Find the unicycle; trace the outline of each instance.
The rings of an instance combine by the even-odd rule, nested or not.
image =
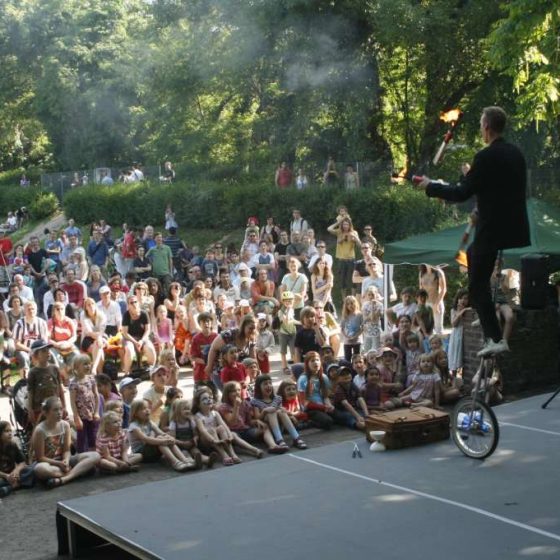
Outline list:
[[[453,411],[451,421],[452,438],[462,453],[471,458],[482,460],[490,456],[495,450],[499,441],[499,425],[495,414],[488,404],[489,390],[495,363],[495,357],[482,357],[477,372],[477,380],[471,396],[462,398],[456,405]]]

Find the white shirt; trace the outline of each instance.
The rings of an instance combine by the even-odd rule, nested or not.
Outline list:
[[[317,252],[311,256],[308,264],[308,268],[311,272],[316,262],[321,255]],[[322,256],[325,261],[328,265],[331,271],[332,271],[333,263],[333,257],[329,254],[325,252]]]
[[[19,292],[21,297],[26,300],[33,301],[34,301],[34,297],[33,290],[29,287],[24,285],[19,287]]]
[[[106,324],[109,326],[113,326],[120,327],[122,323],[122,314],[120,305],[114,300],[110,300],[108,307],[105,307],[101,301],[97,302],[97,308],[103,312],[106,318]]]
[[[43,314],[45,318],[47,317],[47,313],[49,306],[54,304],[54,296],[52,291],[48,290],[44,295],[43,300]],[[64,304],[65,306],[68,302],[68,297],[66,293],[65,292]]]

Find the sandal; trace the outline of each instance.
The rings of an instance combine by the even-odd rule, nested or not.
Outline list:
[[[309,448],[308,447],[307,445],[302,438],[296,438],[293,442],[294,447],[301,450]]]
[[[287,449],[289,449],[289,447],[285,441],[284,440],[280,440],[277,442],[277,446]]]
[[[206,465],[207,469],[212,469],[215,463],[219,458],[219,455],[215,452],[211,452],[208,456],[207,464]]]
[[[268,449],[268,453],[273,454],[282,454],[286,452],[287,451],[287,447],[278,446],[278,445]]]
[[[224,466],[233,466],[234,464],[234,462],[232,458],[231,457],[227,457],[222,460]]]
[[[63,480],[59,477],[53,477],[46,480],[46,488],[50,490],[59,487],[63,485]]]

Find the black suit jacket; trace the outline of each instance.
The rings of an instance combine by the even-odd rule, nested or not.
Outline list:
[[[526,203],[526,179],[527,175],[525,159],[519,148],[507,142],[502,138],[497,138],[488,146],[477,153],[469,173],[456,185],[443,185],[432,182],[426,189],[426,194],[430,197],[436,197],[455,202],[463,202],[475,194],[477,203],[478,215],[472,247],[475,253],[481,254],[508,248],[530,246],[530,234]]]

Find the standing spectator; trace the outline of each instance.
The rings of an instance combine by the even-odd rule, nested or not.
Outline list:
[[[60,256],[61,267],[63,268],[70,264],[72,260],[72,256],[76,251],[81,250],[83,251],[83,248],[79,246],[78,242],[78,238],[76,235],[72,235],[67,238],[68,240],[66,245],[63,244],[63,247]]]
[[[136,256],[136,245],[135,232],[134,228],[127,226],[124,230],[123,240],[122,241],[120,255],[120,263],[117,263],[117,258],[116,261],[117,269],[123,277],[127,272],[131,270]]]
[[[439,267],[433,267],[427,264],[421,264],[419,267],[419,288],[424,290],[428,293],[427,302],[428,306],[432,308],[434,319],[435,334],[442,334],[443,330],[443,319],[445,310],[444,303],[444,299],[447,290],[445,274]]]
[[[176,173],[170,161],[166,161],[164,164],[164,169],[163,174],[161,178],[162,182],[170,183],[174,182],[174,181],[176,177]]]
[[[290,231],[291,237],[295,233],[302,235],[309,229],[309,225],[307,221],[301,215],[301,211],[298,209],[293,209],[292,214],[292,219],[290,223]]]
[[[377,255],[378,243],[377,239],[373,236],[373,228],[369,223],[363,227],[362,239],[367,241],[370,245],[372,254]]]
[[[259,249],[258,253],[254,255],[249,265],[256,276],[261,270],[265,270],[269,280],[273,280],[274,276],[274,272],[276,268],[276,264],[274,259],[274,255],[268,251],[268,244],[264,241],[259,242]]]
[[[344,179],[345,189],[349,191],[352,190],[357,190],[360,186],[359,175],[354,169],[352,164],[347,164],[346,171],[344,175]]]
[[[295,180],[297,190],[302,190],[308,187],[309,182],[307,176],[304,172],[302,168],[298,168],[298,173]]]
[[[171,248],[164,244],[162,234],[158,232],[155,236],[156,245],[148,251],[146,256],[151,260],[153,272],[156,278],[160,281],[165,292],[168,292],[169,285],[173,278],[173,258]]]
[[[341,293],[343,298],[347,295],[353,292],[353,284],[352,280],[355,258],[355,247],[360,245],[360,241],[357,233],[353,228],[351,220],[345,217],[331,225],[327,228],[329,232],[337,237],[337,246],[335,255],[339,263],[339,272]]]
[[[262,242],[262,240],[266,240],[264,236],[269,236],[274,244],[278,243],[280,236],[281,231],[278,225],[276,225],[273,217],[266,217],[266,224],[263,225],[260,238]]]
[[[180,262],[179,251],[185,248],[185,244],[177,235],[177,226],[170,226],[166,220],[166,230],[168,231],[169,235],[165,237],[164,244],[170,248],[172,256],[173,263],[173,267],[178,271],[180,270]]]
[[[23,174],[22,175],[20,179],[20,187],[24,187],[25,188],[30,186],[30,180],[25,176],[27,175]]]
[[[326,186],[337,186],[339,178],[339,175],[336,169],[336,163],[333,156],[329,155],[325,171],[323,177],[323,181]]]
[[[62,251],[64,247],[62,241],[58,238],[56,230],[45,230],[45,232],[49,237],[45,242],[45,249],[47,253],[49,259],[56,263],[58,272],[61,268],[61,263],[60,259]]]
[[[413,317],[417,310],[417,305],[414,301],[415,292],[413,288],[409,287],[405,287],[401,292],[401,302],[386,310],[386,315],[389,325],[396,325],[399,319],[402,315],[406,315],[409,317]]]
[[[68,226],[64,231],[67,237],[69,238],[73,235],[77,237],[79,243],[81,246],[82,238],[82,233],[80,228],[75,225],[75,222],[73,218],[68,219]]]
[[[101,172],[101,184],[107,186],[111,186],[115,183],[111,176],[110,173],[105,170]]]
[[[292,172],[284,160],[277,169],[275,175],[275,182],[276,186],[282,189],[288,188],[292,182],[293,176]]]
[[[105,276],[106,272],[106,269],[109,256],[109,248],[99,229],[94,229],[93,236],[90,240],[87,247],[87,258],[90,265],[95,265],[99,267]]]

